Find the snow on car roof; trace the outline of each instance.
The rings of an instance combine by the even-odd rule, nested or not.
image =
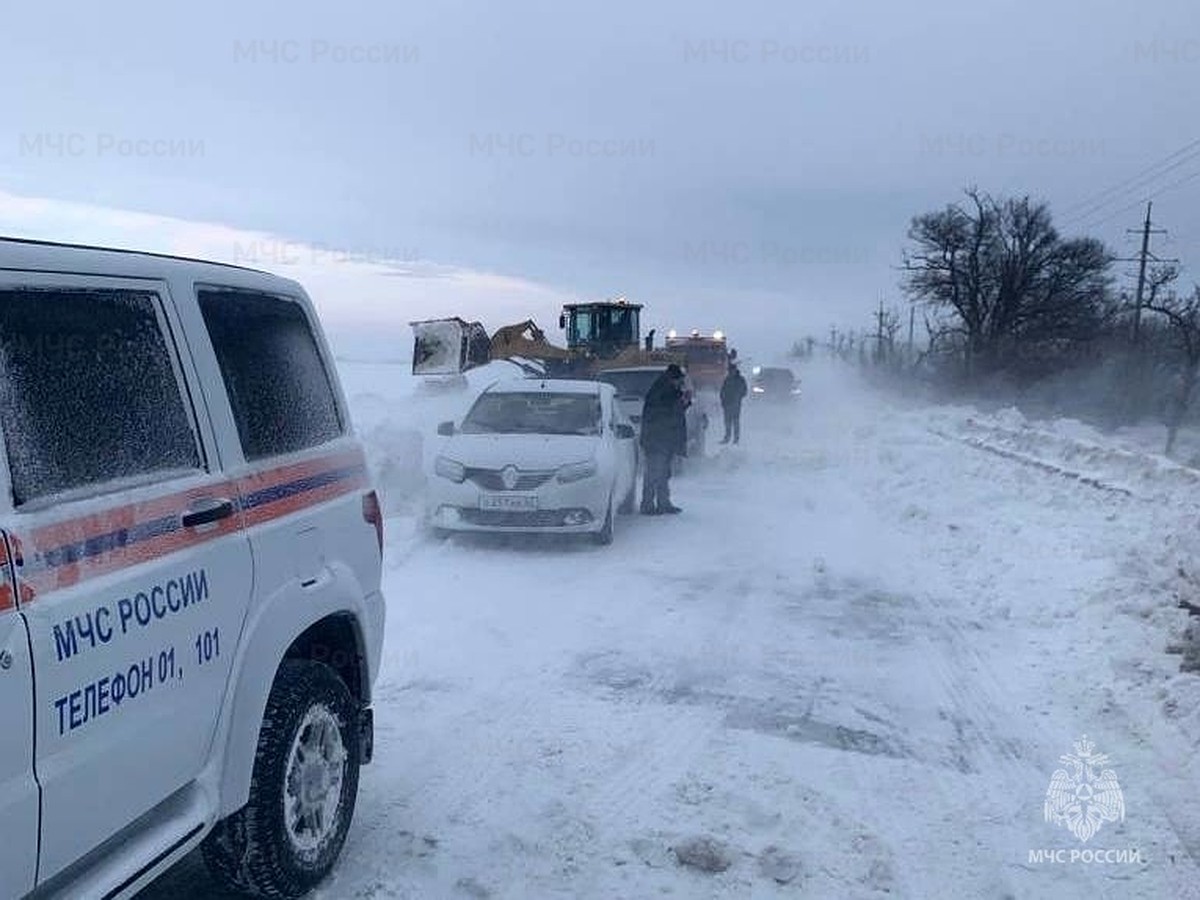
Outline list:
[[[137,250],[76,244],[61,243],[0,235],[0,268],[19,268],[44,271],[129,277],[163,278],[182,276],[198,281],[210,279],[224,286],[241,287],[297,293],[300,286],[296,281],[260,270],[232,264]]]
[[[508,378],[497,382],[487,388],[487,392],[496,393],[525,393],[541,390],[551,393],[599,394],[606,389],[611,390],[611,386],[596,381],[572,379]]]

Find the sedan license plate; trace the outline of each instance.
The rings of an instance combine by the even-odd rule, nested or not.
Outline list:
[[[522,511],[536,510],[538,507],[537,496],[525,494],[483,494],[480,498],[480,509],[487,510]]]

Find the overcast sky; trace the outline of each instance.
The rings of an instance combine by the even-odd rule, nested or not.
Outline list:
[[[296,246],[324,248],[324,263],[348,253],[412,263],[395,279],[368,265],[350,273],[372,282],[323,282],[326,314],[353,319],[365,294],[398,323],[450,301],[494,328],[518,311],[552,321],[559,300],[623,294],[646,303],[649,325],[724,329],[760,345],[867,321],[880,298],[899,306],[896,271],[909,217],[958,199],[964,186],[1043,197],[1063,212],[1200,138],[1200,5],[1193,0],[1034,2],[988,0],[689,2],[384,2],[254,4],[214,1],[182,7],[160,2],[6,4],[0,43],[5,88],[0,130],[0,231],[154,246],[194,252],[220,233],[248,263],[294,275]],[[1123,232],[1140,220],[1139,201],[1200,169],[1200,158],[1181,157],[1181,165],[1139,189],[1107,194],[1109,203],[1065,230],[1089,226],[1125,256],[1137,248]],[[1200,280],[1200,176],[1160,195],[1154,218],[1172,232],[1158,252],[1181,259]]]

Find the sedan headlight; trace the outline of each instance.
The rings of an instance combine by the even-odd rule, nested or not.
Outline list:
[[[594,459],[584,462],[565,465],[559,468],[557,474],[557,480],[561,483],[567,483],[582,480],[596,475],[599,467]]]
[[[454,460],[444,456],[438,456],[435,461],[435,472],[438,476],[446,478],[456,483],[460,483],[464,481],[466,476],[466,469],[462,464]]]

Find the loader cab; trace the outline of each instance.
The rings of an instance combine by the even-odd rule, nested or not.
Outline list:
[[[560,327],[566,330],[568,348],[573,351],[581,351],[589,355],[604,358],[614,357],[626,348],[640,346],[640,313],[642,305],[621,300],[565,305],[560,316]]]

